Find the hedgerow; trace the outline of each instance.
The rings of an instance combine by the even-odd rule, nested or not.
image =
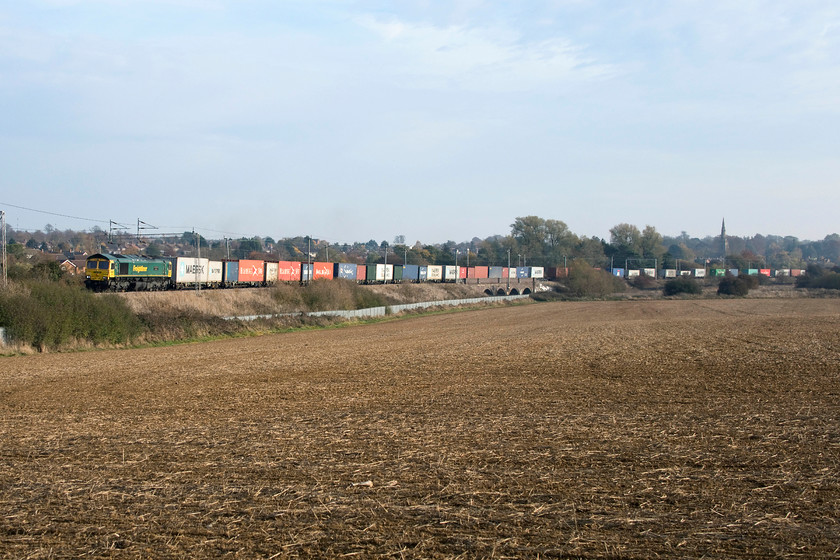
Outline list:
[[[138,319],[118,296],[110,294],[96,295],[86,291],[81,286],[60,282],[35,281],[24,284],[15,284],[0,292],[0,325],[5,329],[7,338],[14,343],[29,345],[37,349],[59,348],[72,342],[86,341],[95,345],[104,344],[121,344],[129,342],[143,331],[142,323]]]

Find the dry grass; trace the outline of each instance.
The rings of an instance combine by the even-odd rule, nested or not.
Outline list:
[[[755,299],[542,304],[417,318],[337,330],[305,332],[166,348],[0,358],[0,556],[12,558],[142,557],[553,558],[840,558],[840,300]]]

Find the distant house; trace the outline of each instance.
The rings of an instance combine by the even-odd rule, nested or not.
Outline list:
[[[59,263],[59,266],[64,273],[71,275],[76,275],[83,271],[85,265],[85,261],[77,261],[75,262],[69,259],[65,259]],[[81,266],[76,263],[81,262]]]

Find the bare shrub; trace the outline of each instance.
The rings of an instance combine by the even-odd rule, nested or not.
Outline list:
[[[570,294],[577,297],[603,297],[608,295],[625,291],[626,287],[625,283],[620,279],[603,270],[594,268],[583,261],[575,260],[570,268],[569,275],[565,282],[569,289]]]

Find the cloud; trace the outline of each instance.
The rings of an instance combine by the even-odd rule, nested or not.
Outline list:
[[[611,65],[598,62],[586,54],[584,48],[562,37],[533,41],[525,40],[517,31],[499,27],[435,26],[401,21],[397,19],[383,20],[365,16],[356,21],[380,39],[380,55],[390,60],[391,67],[387,70],[396,79],[407,81],[412,87],[489,92],[545,91],[611,76],[617,71]]]

